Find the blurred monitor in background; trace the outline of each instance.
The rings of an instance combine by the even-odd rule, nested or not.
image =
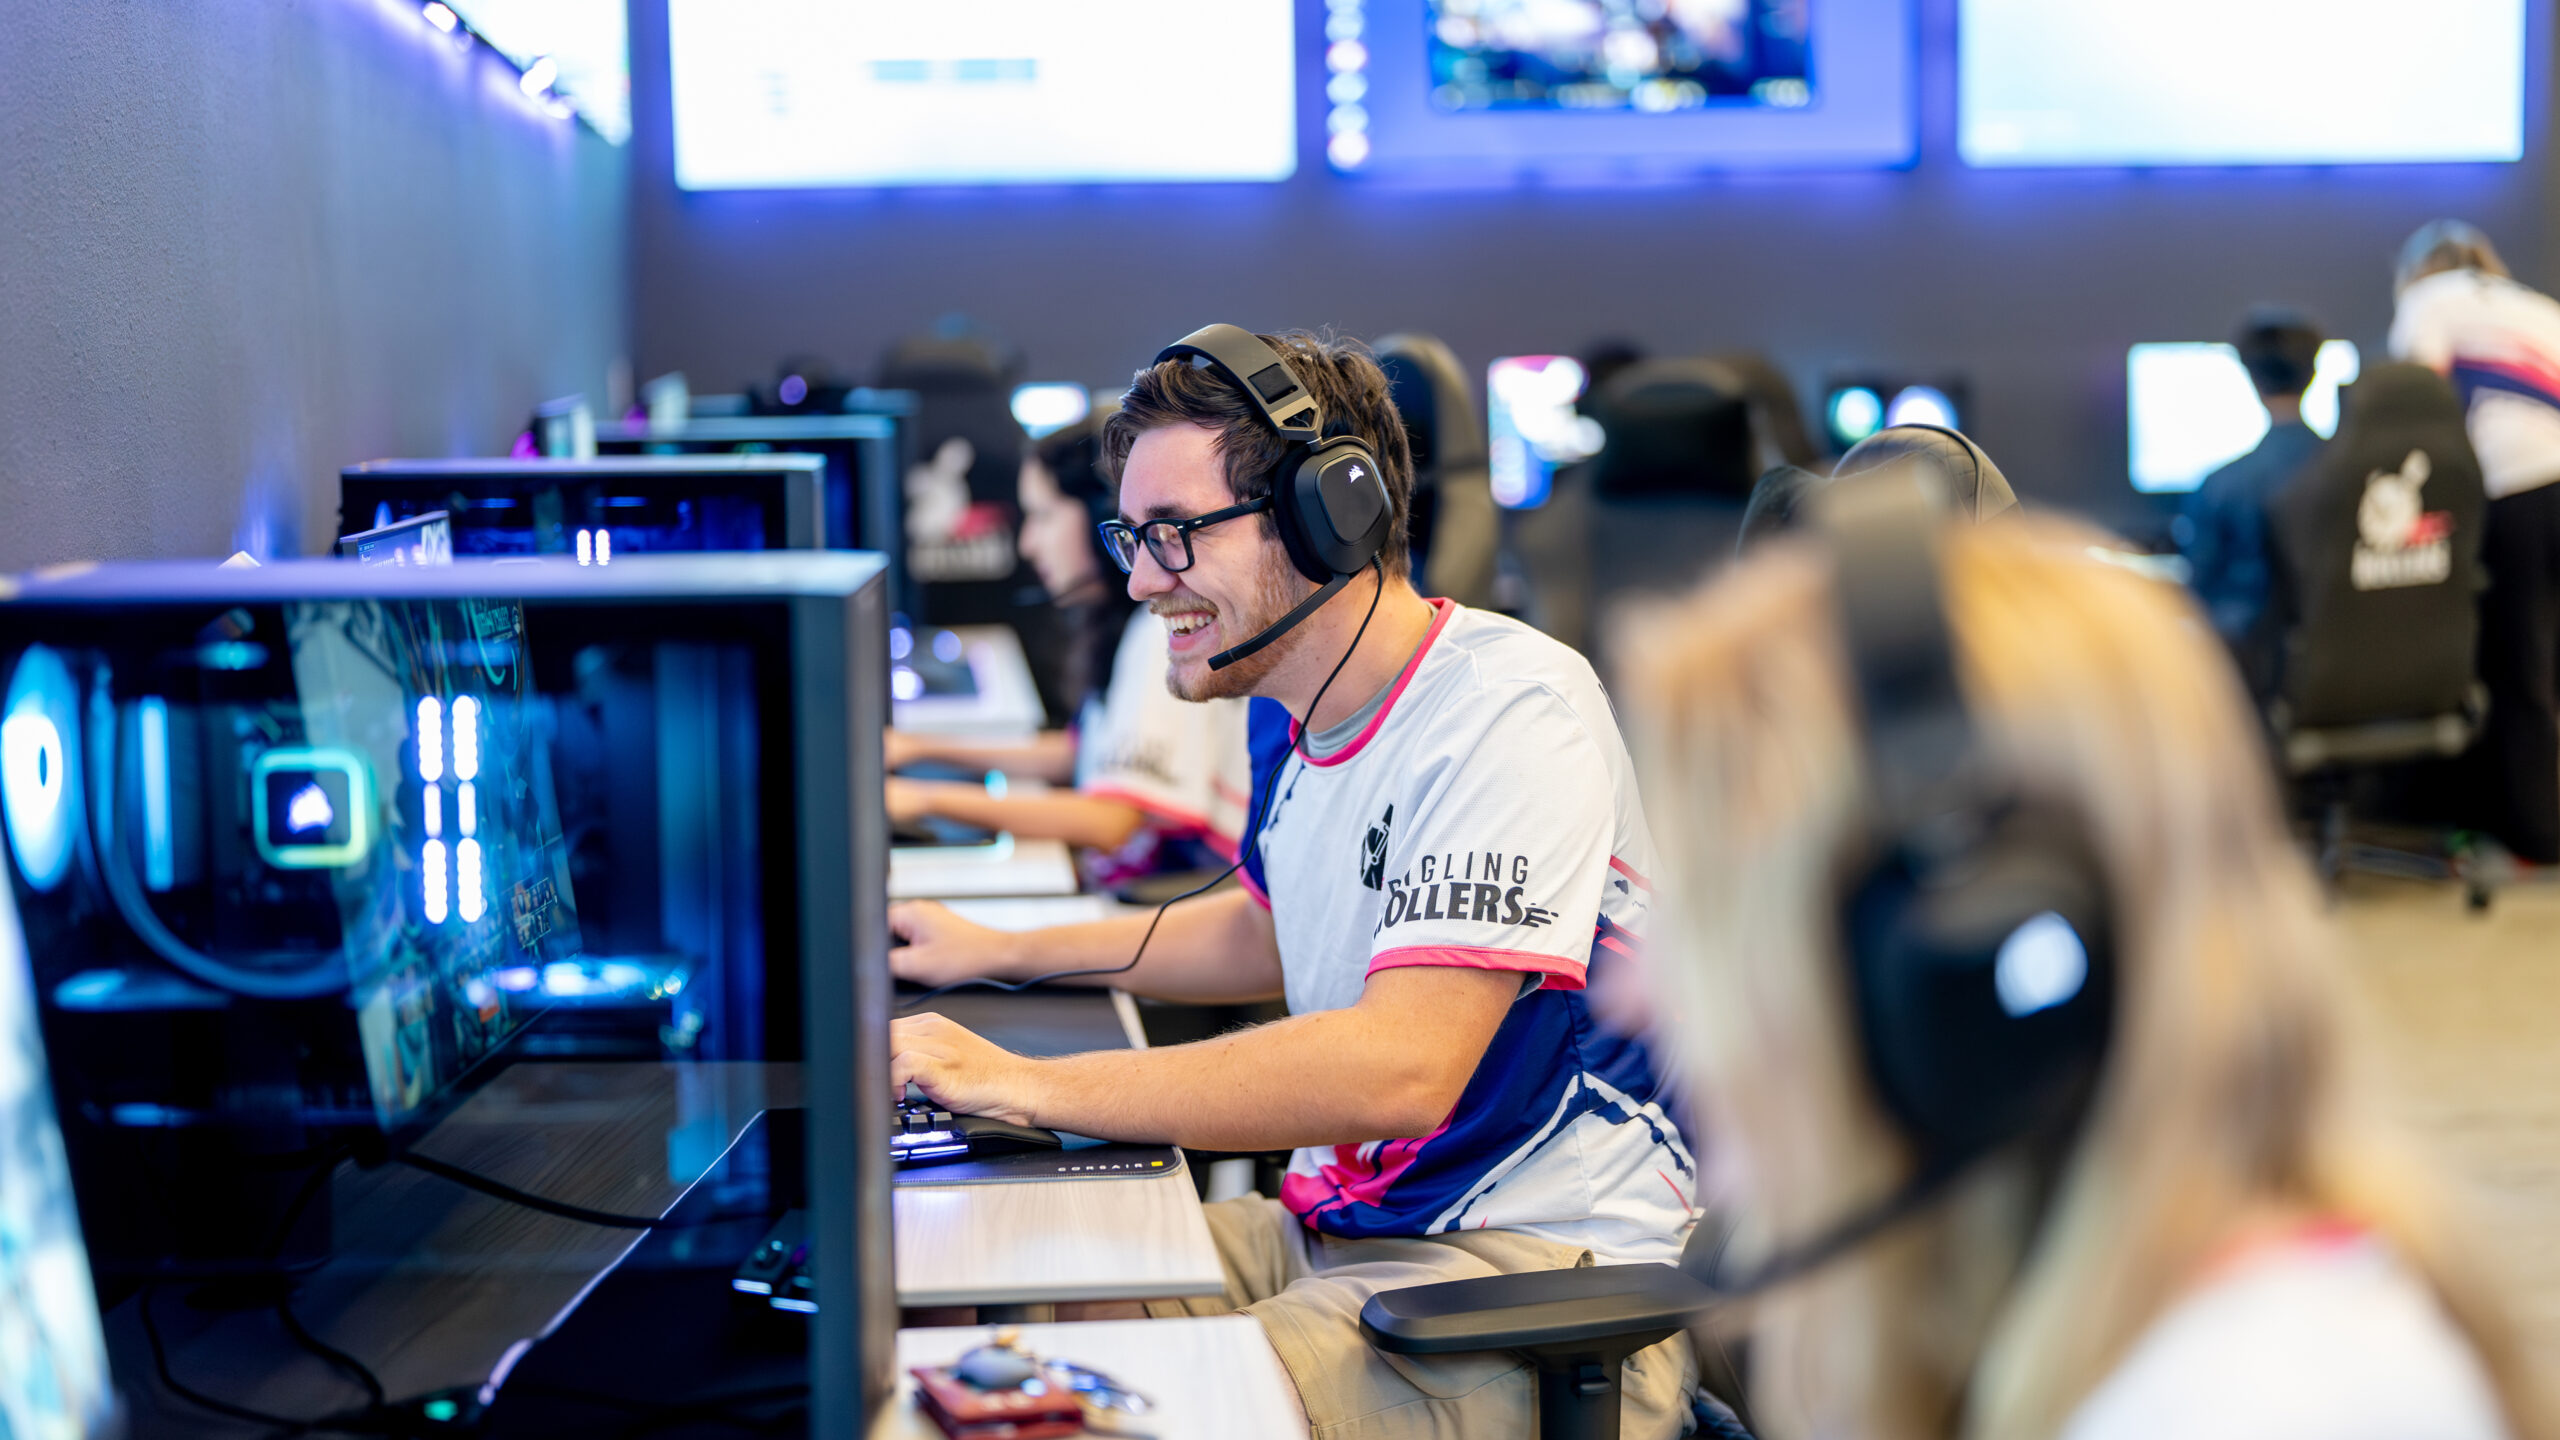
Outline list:
[[[1576,410],[1589,385],[1589,373],[1581,360],[1561,355],[1499,357],[1487,369],[1487,414],[1491,494],[1498,505],[1512,509],[1535,509],[1548,501],[1557,467],[1578,462],[1599,451],[1603,439],[1597,422]]]
[[[1735,1179],[1732,1241],[1697,1262],[1749,1305],[1753,1425],[1765,1434],[1886,1436],[2432,1436],[2463,1440],[2542,1440],[2554,1433],[2494,1268],[2435,1196],[2428,1165],[2396,1131],[2343,1011],[2349,984],[2312,874],[2287,833],[2255,720],[2180,590],[2091,557],[2098,532],[2040,517],[1913,532],[1868,489],[1862,528],[1826,503],[1819,535],[1761,546],[1716,584],[1624,633],[1622,679],[1644,773],[1667,796],[1655,893],[1670,907],[1645,969],[1658,1041],[1680,1054]]]
[[[1016,385],[1011,393],[1010,408],[1016,421],[1034,442],[1083,420],[1093,411],[1092,395],[1084,386],[1070,382],[1034,382]]]
[[[1171,181],[1278,181],[1296,170],[1296,10],[1289,0],[1102,0],[1076,5],[1007,0],[971,6],[921,5],[895,0],[790,0],[741,7],[726,0],[674,0],[667,10],[675,174],[685,189]],[[1164,117],[1204,103],[1215,105],[1216,123],[1169,125]]]
[[[1832,454],[1842,454],[1886,428],[1904,425],[1921,425],[1960,431],[1967,417],[1965,386],[1954,378],[1923,381],[1883,376],[1863,375],[1836,379],[1826,388],[1822,410],[1824,436]]]
[[[2152,495],[2193,491],[2212,471],[2250,452],[2265,437],[2272,423],[2258,384],[2236,344],[2220,342],[2138,343],[2127,350],[2128,465],[2134,490]],[[2318,347],[2310,378],[2298,394],[2300,422],[2323,440],[2335,433],[2339,412],[2338,389],[2353,382],[2361,370],[2361,357],[2353,341],[2327,340]]]
[[[2513,161],[2523,156],[2527,42],[2525,0],[2152,0],[2135,6],[2077,0],[1960,0],[1958,141],[1965,162],[1975,166],[2250,165]]]
[[[1553,4],[1543,0],[1427,0],[1434,107],[1447,112],[1512,109],[1675,111],[1721,103],[1801,108],[1813,101],[1811,27],[1806,0],[1729,0],[1725,3],[1639,6],[1627,4]]]

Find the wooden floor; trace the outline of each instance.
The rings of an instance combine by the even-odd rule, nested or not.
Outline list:
[[[2528,1339],[2549,1365],[2560,1359],[2560,885],[2546,883],[2505,889],[2487,916],[2467,915],[2456,887],[2351,877],[2338,914],[2407,1118],[2467,1187],[2493,1256],[2512,1279]]]

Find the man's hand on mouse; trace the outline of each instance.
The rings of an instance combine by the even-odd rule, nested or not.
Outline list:
[[[910,1082],[941,1107],[956,1113],[987,1116],[1027,1125],[1036,1125],[1037,1061],[1007,1051],[937,1013],[925,1013],[894,1020],[891,1035],[893,1089],[900,1091]]]
[[[888,917],[894,943],[888,958],[893,975],[898,979],[930,988],[992,974],[1009,957],[1014,936],[964,920],[944,905],[931,901],[907,901],[891,906]]]

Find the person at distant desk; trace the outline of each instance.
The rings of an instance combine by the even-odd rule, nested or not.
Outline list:
[[[1167,642],[1163,621],[1123,594],[1096,525],[1112,516],[1115,488],[1098,468],[1101,413],[1045,437],[1026,453],[1020,473],[1020,548],[1055,603],[1067,610],[1076,648],[1070,656],[1069,690],[1084,697],[1078,726],[1007,744],[892,729],[885,740],[890,770],[934,762],[1058,783],[1074,782],[1072,792],[998,795],[979,783],[890,777],[885,794],[891,820],[903,826],[930,817],[1087,847],[1087,879],[1108,887],[1148,874],[1210,869],[1231,859],[1244,821],[1248,775],[1243,701],[1184,704],[1162,686]]]
[[[1287,1019],[1194,1044],[1036,1060],[1012,1054],[933,1013],[894,1022],[892,1075],[947,1107],[1095,1136],[1230,1151],[1297,1150],[1280,1193],[1208,1207],[1230,1284],[1222,1303],[1260,1319],[1320,1435],[1524,1435],[1534,1423],[1531,1373],[1510,1356],[1382,1357],[1363,1340],[1357,1315],[1374,1291],[1468,1276],[1676,1257],[1698,1193],[1698,1175],[1644,1046],[1592,1023],[1585,980],[1636,960],[1650,902],[1651,844],[1622,738],[1590,664],[1526,625],[1415,592],[1402,537],[1412,477],[1405,436],[1379,367],[1350,343],[1218,328],[1199,331],[1138,375],[1105,436],[1120,483],[1117,558],[1171,633],[1167,683],[1185,699],[1252,695],[1258,826],[1246,836],[1245,885],[1167,909],[1149,941],[1149,915],[1013,935],[986,930],[928,902],[892,908],[894,973],[925,985],[1093,969],[1083,980],[1170,999],[1223,1002],[1287,997]],[[1629,1440],[1680,1434],[1696,1360],[1678,1336],[1629,1360],[1622,1411]],[[1320,586],[1304,564],[1309,505],[1356,486],[1358,551]],[[1314,433],[1366,446],[1301,484],[1300,396],[1320,410]]]
[[[2440,220],[2422,227],[2405,242],[2395,273],[2396,311],[2389,344],[2393,357],[2429,366],[2452,379],[2467,408],[2466,426],[2489,498],[2481,558],[2491,577],[2481,605],[2480,678],[2491,700],[2480,754],[2493,827],[2520,859],[2560,864],[2560,483],[2560,343],[2560,303],[2514,280],[2486,235],[2460,221]]]
[[[2267,504],[2313,458],[2323,441],[2302,420],[2302,399],[2314,377],[2317,355],[2325,337],[2315,323],[2291,310],[2258,306],[2244,318],[2232,342],[2269,418],[2269,429],[2253,450],[2210,473],[2189,499],[2180,529],[2191,585],[2217,632],[2234,655],[2252,692],[2264,698],[2275,684],[2275,638],[2267,621],[2271,570],[2266,525]]]

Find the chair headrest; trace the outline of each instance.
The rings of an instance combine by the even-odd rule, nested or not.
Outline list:
[[[1749,402],[1727,370],[1705,359],[1672,359],[1637,362],[1607,380],[1587,407],[1607,437],[1593,465],[1593,493],[1614,498],[1679,496],[1739,500],[1748,494],[1758,470]]]
[[[928,392],[969,392],[1005,390],[1021,377],[1025,365],[1019,353],[981,334],[932,331],[909,336],[896,343],[882,359],[878,381],[883,387]]]
[[[1418,490],[1436,484],[1441,474],[1481,468],[1487,464],[1488,439],[1476,411],[1466,371],[1447,344],[1427,334],[1399,333],[1382,338],[1376,345],[1376,359],[1389,380],[1393,401],[1406,427]]]
[[[2337,439],[2342,446],[2351,446],[2368,433],[2382,426],[2448,425],[2460,430],[2466,419],[2460,396],[2445,378],[2423,365],[2393,362],[2370,365],[2342,393],[2341,427]]]
[[[1956,431],[1927,426],[1905,425],[1886,428],[1854,446],[1833,466],[1832,479],[1844,478],[1913,457],[1932,465],[1945,483],[1947,498],[1957,514],[1978,522],[2017,507],[2018,501],[2004,475],[1978,444]]]

